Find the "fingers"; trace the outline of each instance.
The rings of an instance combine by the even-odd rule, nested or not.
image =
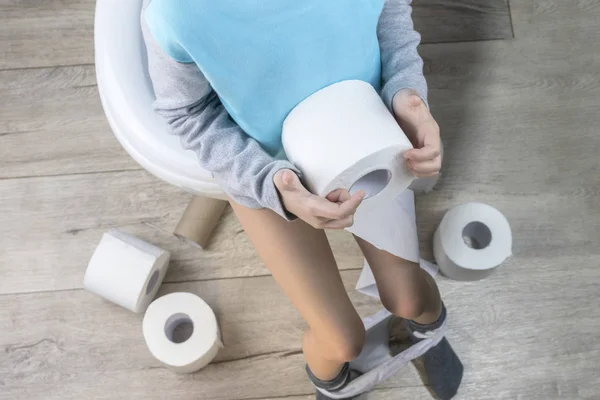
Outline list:
[[[321,229],[343,229],[352,226],[354,221],[354,217],[355,216],[351,215],[342,219],[336,220],[332,220],[323,224]]]
[[[354,214],[356,210],[362,202],[365,196],[365,191],[359,191],[353,195],[347,200],[343,201],[339,206],[338,213],[337,213],[339,218],[344,218]]]
[[[438,174],[441,168],[441,157],[436,157],[435,159],[426,161],[419,162],[415,162],[411,160],[407,160],[408,167],[414,172],[415,176],[419,177],[432,176]]]
[[[283,189],[285,190],[289,190],[298,189],[298,187],[302,186],[302,185],[297,175],[292,171],[288,169],[284,169],[281,175],[281,180],[283,184]]]
[[[347,189],[337,189],[327,195],[326,198],[330,201],[336,203],[342,203],[351,199],[352,196]],[[364,191],[360,191],[355,194],[363,195],[363,199],[365,194]]]
[[[310,216],[306,221],[312,226],[318,229],[343,229],[353,225],[353,215],[365,196],[364,191],[360,191],[352,195],[345,189],[336,189],[324,198],[313,195],[310,195],[307,202]]]
[[[356,193],[347,200],[340,203],[335,203],[328,199],[315,196],[311,196],[309,199],[309,209],[314,216],[337,220],[345,218],[350,215],[354,214],[354,213],[364,198],[364,192],[361,191]],[[342,198],[346,195],[341,194]],[[332,198],[335,198],[336,193]]]
[[[284,205],[288,211],[296,215],[312,226],[319,229],[342,229],[352,225],[353,221],[353,215],[365,196],[365,191],[359,191],[352,196],[346,189],[339,189],[332,192],[325,198],[311,194],[302,184],[298,176],[292,171],[288,169],[277,171],[274,181],[282,197]]]
[[[294,179],[294,174],[289,170],[284,170],[282,174],[282,181],[284,184],[284,185],[288,186],[292,185],[292,183]]]
[[[423,162],[433,160],[439,157],[440,153],[439,148],[432,145],[428,145],[418,149],[413,149],[407,150],[404,154],[405,159],[418,162]]]

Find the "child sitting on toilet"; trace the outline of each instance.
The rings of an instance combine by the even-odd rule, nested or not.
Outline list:
[[[417,177],[437,175],[441,166],[439,129],[426,104],[427,86],[422,72],[423,62],[417,52],[420,36],[413,28],[409,0],[145,0],[142,25],[148,52],[148,65],[156,96],[155,109],[167,122],[173,134],[179,136],[183,147],[195,151],[202,167],[211,172],[229,197],[232,207],[268,269],[308,324],[302,342],[308,376],[316,387],[332,392],[341,389],[357,375],[348,365],[361,351],[365,336],[363,323],[349,300],[323,229],[342,229],[352,225],[354,213],[364,197],[363,191],[351,195],[345,190],[335,190],[325,198],[313,195],[303,185],[298,171],[285,157],[281,143],[282,121],[296,105],[315,92],[336,82],[352,79],[367,81],[376,89],[416,148],[405,152],[402,159]],[[405,319],[414,342],[440,327],[446,318],[446,311],[434,280],[416,264],[390,254],[357,237],[358,243],[372,269],[383,304],[392,313]],[[462,378],[463,366],[445,338],[422,357],[429,386],[440,399],[454,397]],[[319,390],[316,398],[327,398]]]

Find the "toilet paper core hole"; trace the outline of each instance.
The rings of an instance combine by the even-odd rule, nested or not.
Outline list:
[[[165,324],[164,330],[167,337],[171,342],[176,343],[182,343],[188,340],[192,336],[194,329],[194,325],[192,320],[187,314],[183,313],[177,313],[168,318]]]
[[[148,282],[146,289],[146,295],[149,295],[155,287],[158,281],[159,275],[159,270],[156,270],[152,275],[149,281]]]
[[[468,247],[478,250],[487,247],[491,242],[492,238],[492,234],[490,229],[486,225],[481,222],[477,221],[472,221],[466,225],[463,229],[462,234],[463,240]]]
[[[385,169],[377,169],[366,174],[357,180],[355,182],[350,188],[349,192],[352,195],[362,189],[365,193],[365,199],[376,195],[384,189],[388,184],[390,180],[392,175],[390,171]]]

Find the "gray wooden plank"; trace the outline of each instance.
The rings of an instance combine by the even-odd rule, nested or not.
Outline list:
[[[514,0],[510,2],[514,24],[515,36],[521,40],[525,40],[531,43],[538,41],[547,41],[560,43],[568,40],[572,42],[572,46],[568,50],[574,51],[578,50],[578,56],[573,58],[576,64],[579,57],[588,53],[579,41],[587,42],[595,36],[589,34],[595,32],[600,20],[600,3],[596,0],[568,0],[564,1],[556,0]],[[531,48],[531,54],[538,54],[535,49]],[[561,46],[556,46],[555,50],[563,50]]]
[[[423,399],[429,400],[432,398],[428,391],[423,387],[404,387],[400,390],[394,389],[376,388],[363,398],[360,397],[356,400],[397,400],[399,397],[402,398],[418,400]],[[294,400],[314,400],[315,396],[312,392],[310,394],[302,395],[297,395],[281,397],[270,397],[260,400],[281,400],[285,399]]]
[[[304,323],[269,276],[171,284],[164,284],[160,292],[187,291],[201,295],[217,313],[226,346],[213,364],[195,375],[177,376],[164,369],[146,350],[140,330],[141,317],[104,301],[82,290],[24,294],[0,295],[0,325],[4,334],[0,337],[0,373],[3,389],[0,393],[1,399],[64,399],[87,398],[102,399],[127,398],[162,399],[175,396],[187,399],[250,399],[309,394],[312,390],[305,377],[299,345]],[[450,312],[448,337],[467,366],[461,398],[594,398],[600,380],[596,372],[600,366],[600,336],[597,331],[597,322],[600,318],[600,299],[597,295],[597,258],[588,256],[560,256],[550,260],[539,260],[526,265],[511,264],[486,280],[472,284],[439,279],[440,285]],[[380,307],[377,302],[352,290],[359,271],[343,271],[342,277],[352,300],[362,316],[371,314]],[[379,387],[390,390],[388,396],[403,394],[405,388],[421,387],[418,374],[411,366]],[[571,274],[564,265],[576,266],[578,274]]]
[[[415,28],[422,36],[422,43],[434,43],[484,40],[509,39],[513,37],[508,0],[413,0],[413,17]]]
[[[163,285],[162,292],[166,293],[174,290],[198,293],[216,310],[226,346],[214,364],[199,374],[187,377],[173,375],[153,359],[145,347],[140,329],[141,316],[132,314],[83,291],[72,291],[10,296],[0,296],[1,312],[0,323],[3,328],[0,374],[3,378],[3,388],[0,398],[20,398],[19,389],[28,387],[27,396],[31,398],[111,398],[134,397],[165,398],[176,393],[186,398],[221,399],[228,398],[239,399],[273,395],[286,395],[300,388],[306,393],[311,389],[302,372],[302,356],[298,352],[303,323],[270,277],[250,279],[233,279],[179,284]],[[377,307],[374,301],[361,301],[363,311],[373,312]],[[356,278],[357,271],[347,273],[348,289]],[[223,373],[237,376],[235,384],[224,378]],[[35,300],[30,296],[42,296]]]
[[[216,233],[210,251],[201,251],[177,241],[170,233],[190,196],[171,185],[160,182],[143,171],[127,171],[118,173],[106,173],[23,179],[0,180],[0,250],[8,256],[0,258],[0,269],[5,272],[0,284],[0,293],[12,293],[80,288],[87,263],[103,232],[113,227],[118,227],[172,251],[174,259],[166,281],[177,281],[263,275],[268,274],[233,216],[227,215]],[[597,188],[581,189],[559,186],[548,187],[541,194],[528,186],[522,191],[505,193],[503,182],[494,185],[457,179],[452,183],[445,183],[441,190],[419,200],[417,209],[424,253],[430,250],[430,237],[443,212],[450,206],[462,202],[475,200],[494,205],[506,214],[514,230],[514,253],[523,258],[540,257],[552,258],[557,255],[598,255],[598,248],[592,244],[598,241]],[[362,258],[349,234],[337,231],[329,234],[341,269],[356,269],[362,267]],[[486,163],[485,159],[471,160],[476,165]],[[514,182],[514,173],[503,179]],[[462,153],[456,152],[450,159],[460,157]],[[593,183],[596,176],[587,178]]]
[[[180,242],[171,233],[191,196],[173,186],[159,181],[144,171],[127,171],[116,173],[103,173],[37,178],[0,180],[0,253],[7,256],[0,257],[0,269],[4,272],[0,283],[0,293],[80,288],[86,266],[102,234],[112,227],[118,227],[173,252],[173,259],[166,281],[176,281],[264,275],[268,274],[230,210],[222,220],[208,251],[202,251]],[[331,232],[330,237],[341,267],[358,269],[362,266],[362,257],[350,234],[343,232]]]
[[[48,0],[40,2],[9,0],[1,0],[0,5],[0,62],[0,69],[87,64],[93,64],[93,34],[94,0]],[[468,40],[502,39],[512,37],[507,0],[417,0],[414,4],[414,20],[425,42],[434,42]]]
[[[3,105],[0,109],[0,178],[23,176],[54,175],[69,173],[84,173],[98,171],[109,171],[141,168],[124,151],[112,133],[102,110],[96,84],[94,67],[90,66],[0,71],[0,93],[2,93]]]
[[[478,400],[501,400],[526,399],[553,400],[576,399],[582,399],[597,400],[599,391],[589,385],[584,383],[583,387],[578,387],[572,384],[554,382],[550,383],[533,385],[521,388],[499,388],[486,382],[478,383],[463,383],[460,391],[454,399],[459,400],[467,399]],[[356,400],[396,400],[400,399],[429,400],[434,398],[425,387],[402,387],[401,389],[395,388],[376,388],[363,397]],[[271,397],[262,400],[313,400],[315,395],[311,393],[306,395],[278,397]]]
[[[41,1],[1,0],[0,5],[0,69],[65,65],[88,64],[93,63],[93,28],[95,0],[47,0]]]

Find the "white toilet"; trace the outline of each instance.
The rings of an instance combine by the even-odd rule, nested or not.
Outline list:
[[[177,137],[171,136],[165,123],[153,112],[152,105],[155,98],[147,68],[146,51],[140,24],[140,16],[143,0],[97,0],[96,7],[94,32],[95,46],[95,59],[97,82],[103,107],[114,134],[131,157],[147,170],[165,181],[197,195],[225,199],[225,195],[213,179],[212,174],[200,167],[196,156],[193,152],[182,149]]]

